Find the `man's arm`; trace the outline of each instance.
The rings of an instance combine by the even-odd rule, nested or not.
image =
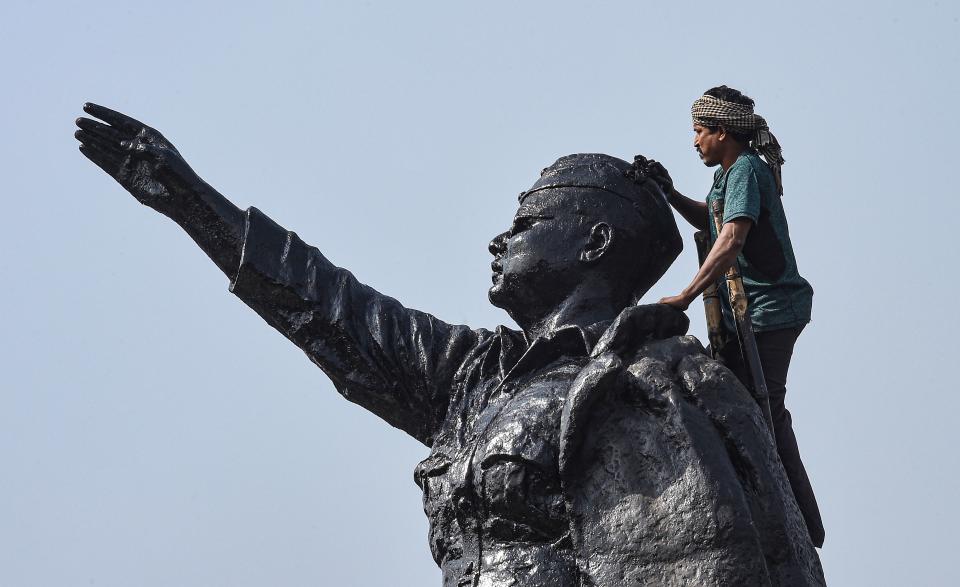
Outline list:
[[[81,152],[115,179],[139,201],[176,221],[231,280],[231,290],[268,322],[298,346],[330,377],[341,394],[428,445],[445,415],[454,376],[471,350],[489,333],[445,323],[428,314],[412,310],[358,282],[349,272],[333,265],[317,249],[310,247],[255,209],[243,212],[206,183],[191,169],[173,145],[155,130],[123,114],[89,103],[83,110],[104,122],[81,117],[77,121]]]
[[[668,198],[669,203],[678,212],[693,226],[699,230],[707,230],[709,218],[708,210],[705,202],[694,200],[683,195],[675,189],[672,179],[665,167],[660,163],[654,160],[649,160],[646,165],[645,171],[661,188]]]
[[[674,188],[672,188],[668,195],[668,200],[672,207],[678,212],[695,228],[699,230],[707,230],[709,217],[707,207],[705,202],[694,200],[683,195]]]
[[[686,310],[695,298],[720,277],[731,267],[742,249],[753,222],[750,218],[740,217],[724,223],[716,242],[691,283],[679,295],[662,298],[659,303],[667,304],[682,310]]]

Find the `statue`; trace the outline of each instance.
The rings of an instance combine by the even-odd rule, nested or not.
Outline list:
[[[200,178],[159,132],[118,112],[89,103],[83,109],[98,120],[78,118],[80,150],[142,203],[176,221],[230,279],[230,290],[308,355],[345,396],[432,449],[415,471],[430,525],[429,544],[446,586],[824,585],[821,566],[758,408],[731,372],[707,357],[696,338],[685,335],[689,322],[683,313],[665,305],[636,305],[643,293],[661,277],[683,247],[672,213],[641,157],[630,163],[600,153],[561,157],[523,194],[511,227],[493,239],[491,303],[506,310],[523,332],[500,327],[493,331],[448,324],[371,289],[255,208],[241,211]]]

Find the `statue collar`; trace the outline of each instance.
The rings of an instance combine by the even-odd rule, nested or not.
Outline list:
[[[629,305],[613,320],[602,321],[583,327],[576,325],[566,325],[535,339],[528,345],[520,332],[501,326],[497,330],[500,347],[498,355],[501,378],[534,369],[562,356],[575,357],[597,356],[608,351],[624,350],[628,347],[637,347],[646,342],[685,334],[689,326],[689,320],[684,313],[664,304]]]

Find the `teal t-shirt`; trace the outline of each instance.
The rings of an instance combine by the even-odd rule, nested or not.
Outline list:
[[[755,332],[802,326],[810,321],[813,291],[809,283],[799,275],[784,212],[773,174],[763,160],[753,150],[746,150],[725,173],[721,167],[716,171],[713,186],[706,200],[712,219],[709,223],[712,241],[716,242],[717,234],[712,218],[712,204],[719,199],[724,201],[723,222],[745,217],[753,222],[742,251],[738,258],[749,305],[752,322]],[[721,297],[729,327],[731,313],[726,290],[725,280],[721,280],[723,293]]]

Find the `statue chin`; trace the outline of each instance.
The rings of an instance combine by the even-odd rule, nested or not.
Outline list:
[[[512,279],[508,284],[502,273],[494,273],[492,279],[493,283],[488,292],[488,299],[493,306],[504,310],[513,317],[513,310],[521,310],[527,306],[522,303],[525,299],[525,295],[528,295],[516,278]]]
[[[509,297],[503,286],[502,276],[494,276],[494,282],[488,291],[488,299],[493,306],[506,310],[508,310],[509,305]]]

